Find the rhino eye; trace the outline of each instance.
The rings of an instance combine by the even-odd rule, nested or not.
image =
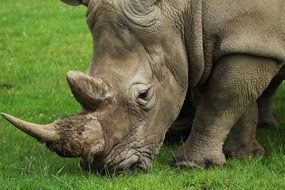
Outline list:
[[[148,89],[141,90],[138,94],[137,99],[137,103],[138,103],[142,106],[146,106],[151,99],[152,95],[152,88],[148,88]]]
[[[144,100],[146,100],[147,102],[148,97],[149,89],[144,89],[146,90],[142,90],[139,94],[138,98]]]

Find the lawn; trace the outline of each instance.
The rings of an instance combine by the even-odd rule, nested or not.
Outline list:
[[[36,0],[0,0],[0,111],[10,113],[24,119],[39,123],[48,123],[54,120],[80,111],[80,107],[73,98],[65,80],[66,71],[73,70],[86,71],[92,55],[92,40],[85,22],[85,7],[70,7],[57,0],[40,1]],[[64,159],[49,151],[35,140],[27,136],[0,118],[0,189],[113,189],[244,189],[285,189],[285,103],[285,84],[279,90],[275,98],[274,111],[279,120],[279,125],[269,130],[258,130],[258,136],[261,143],[265,148],[268,155],[264,158],[249,158],[241,161],[231,160],[224,169],[216,168],[205,170],[190,170],[171,167],[168,163],[177,146],[164,146],[154,161],[150,170],[146,173],[111,175],[102,176],[96,173],[89,173],[80,169],[77,159]]]

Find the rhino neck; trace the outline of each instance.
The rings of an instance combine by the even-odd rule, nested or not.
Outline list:
[[[203,36],[202,13],[202,7],[203,1],[199,0],[191,0],[187,1],[187,5],[184,11],[184,17],[186,18],[184,21],[185,28],[184,29],[184,34],[185,44],[187,51],[189,66],[189,86],[190,88],[194,88],[200,81],[203,75],[205,68],[204,52],[203,41]]]

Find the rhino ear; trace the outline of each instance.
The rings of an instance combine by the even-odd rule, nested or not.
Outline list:
[[[83,5],[88,6],[89,5],[89,1],[91,0],[60,0],[63,2],[70,5],[74,6]]]

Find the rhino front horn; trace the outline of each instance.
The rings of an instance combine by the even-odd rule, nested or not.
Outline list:
[[[112,98],[112,93],[109,86],[107,84],[103,79],[99,78],[95,78],[87,75],[81,72],[73,71],[69,71],[66,76],[68,83],[75,98],[83,107],[85,109],[90,110],[94,110],[98,108],[99,106],[104,105],[109,102]]]
[[[56,132],[54,128],[53,124],[43,125],[36,124],[28,122],[22,120],[5,113],[1,113],[2,116],[9,122],[19,129],[31,136],[41,141],[46,142],[51,142],[59,140],[59,136]]]

